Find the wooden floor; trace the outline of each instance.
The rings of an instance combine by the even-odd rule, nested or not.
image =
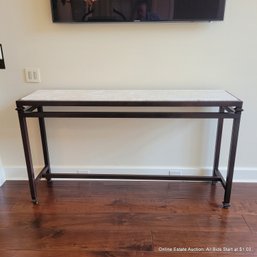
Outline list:
[[[208,183],[150,182],[132,182],[74,181],[66,182],[56,180],[50,188],[44,181],[38,185],[40,205],[34,206],[30,201],[27,182],[6,182],[0,189],[0,257],[35,257],[39,256],[50,257],[74,257],[87,256],[91,257],[158,256],[257,256],[257,184],[235,184],[233,190],[232,207],[227,210],[221,208],[223,190],[219,184],[213,186]]]

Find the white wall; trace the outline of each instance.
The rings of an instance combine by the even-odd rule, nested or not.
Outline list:
[[[0,118],[1,122],[0,133],[0,153],[7,178],[25,178],[24,159],[15,105],[15,100],[37,89],[67,88],[72,89],[226,89],[245,101],[238,151],[237,171],[249,171],[252,175],[257,173],[257,159],[255,154],[257,123],[256,117],[257,75],[256,69],[257,55],[257,27],[257,0],[228,0],[224,22],[202,23],[134,24],[55,24],[51,23],[50,0],[1,0],[0,5],[0,41],[3,45],[7,69],[0,71]],[[155,167],[159,169],[175,167],[190,168],[207,167],[212,165],[213,137],[216,123],[207,121],[117,120],[48,120],[47,123],[52,164],[56,167],[87,168],[138,168]],[[23,71],[24,67],[37,67],[41,68],[42,84],[24,84]],[[33,152],[36,166],[41,163],[40,151],[36,123],[32,122],[31,126]],[[221,165],[225,167],[227,159],[222,156]],[[229,133],[225,137],[224,150],[228,147],[227,142]],[[241,180],[248,180],[247,173]]]

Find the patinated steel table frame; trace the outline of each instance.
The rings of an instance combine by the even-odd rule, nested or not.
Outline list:
[[[225,192],[224,194],[223,207],[227,209],[230,205],[230,200],[237,147],[239,128],[243,102],[239,99],[234,101],[154,101],[62,101],[23,100],[21,99],[16,101],[17,108],[24,151],[32,201],[36,205],[38,202],[36,184],[43,176],[50,183],[52,178],[71,178],[94,179],[125,179],[148,180],[172,180],[195,181],[204,181],[221,182]],[[213,169],[213,176],[183,176],[149,175],[131,175],[99,174],[84,174],[62,173],[52,173],[50,164],[45,125],[45,118],[126,118],[149,119],[218,119],[217,130]],[[27,118],[38,118],[40,131],[44,160],[44,167],[37,176],[35,176],[32,159],[27,123]],[[202,111],[179,112],[175,111],[150,111],[144,112],[136,111],[93,111],[95,112],[85,110],[90,106],[107,107],[114,107],[118,109],[120,107],[168,107],[216,107],[217,111],[206,112]],[[229,157],[226,178],[224,178],[219,170],[219,164],[224,119],[229,119],[233,121],[230,145]],[[83,107],[84,111],[45,111],[43,107]]]

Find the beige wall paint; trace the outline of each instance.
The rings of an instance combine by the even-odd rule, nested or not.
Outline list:
[[[14,104],[15,100],[37,89],[61,88],[78,89],[225,89],[242,98],[245,103],[240,136],[237,167],[257,168],[257,159],[255,155],[257,121],[255,116],[257,91],[257,74],[256,70],[257,54],[257,0],[228,0],[224,22],[202,23],[133,24],[55,24],[51,22],[50,4],[48,0],[1,0],[0,5],[0,41],[4,48],[7,70],[0,70],[0,117],[1,123],[0,132],[0,154],[4,167],[24,167],[24,160],[17,117]],[[215,122],[200,121],[103,120],[47,120],[51,158],[53,165],[68,166],[143,167],[147,166],[166,167],[195,167],[210,166],[212,162],[213,138],[215,127]],[[24,67],[37,67],[41,68],[42,84],[24,84],[23,71]],[[36,123],[31,122],[32,144],[36,164],[41,163],[40,151]],[[225,133],[224,150],[228,147],[227,143],[229,133]],[[226,158],[222,157],[222,166],[226,165]]]

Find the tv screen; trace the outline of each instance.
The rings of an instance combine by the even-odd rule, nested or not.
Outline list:
[[[51,0],[53,22],[85,22],[83,23],[92,22],[158,22],[181,21],[208,21],[223,20],[226,0]]]

